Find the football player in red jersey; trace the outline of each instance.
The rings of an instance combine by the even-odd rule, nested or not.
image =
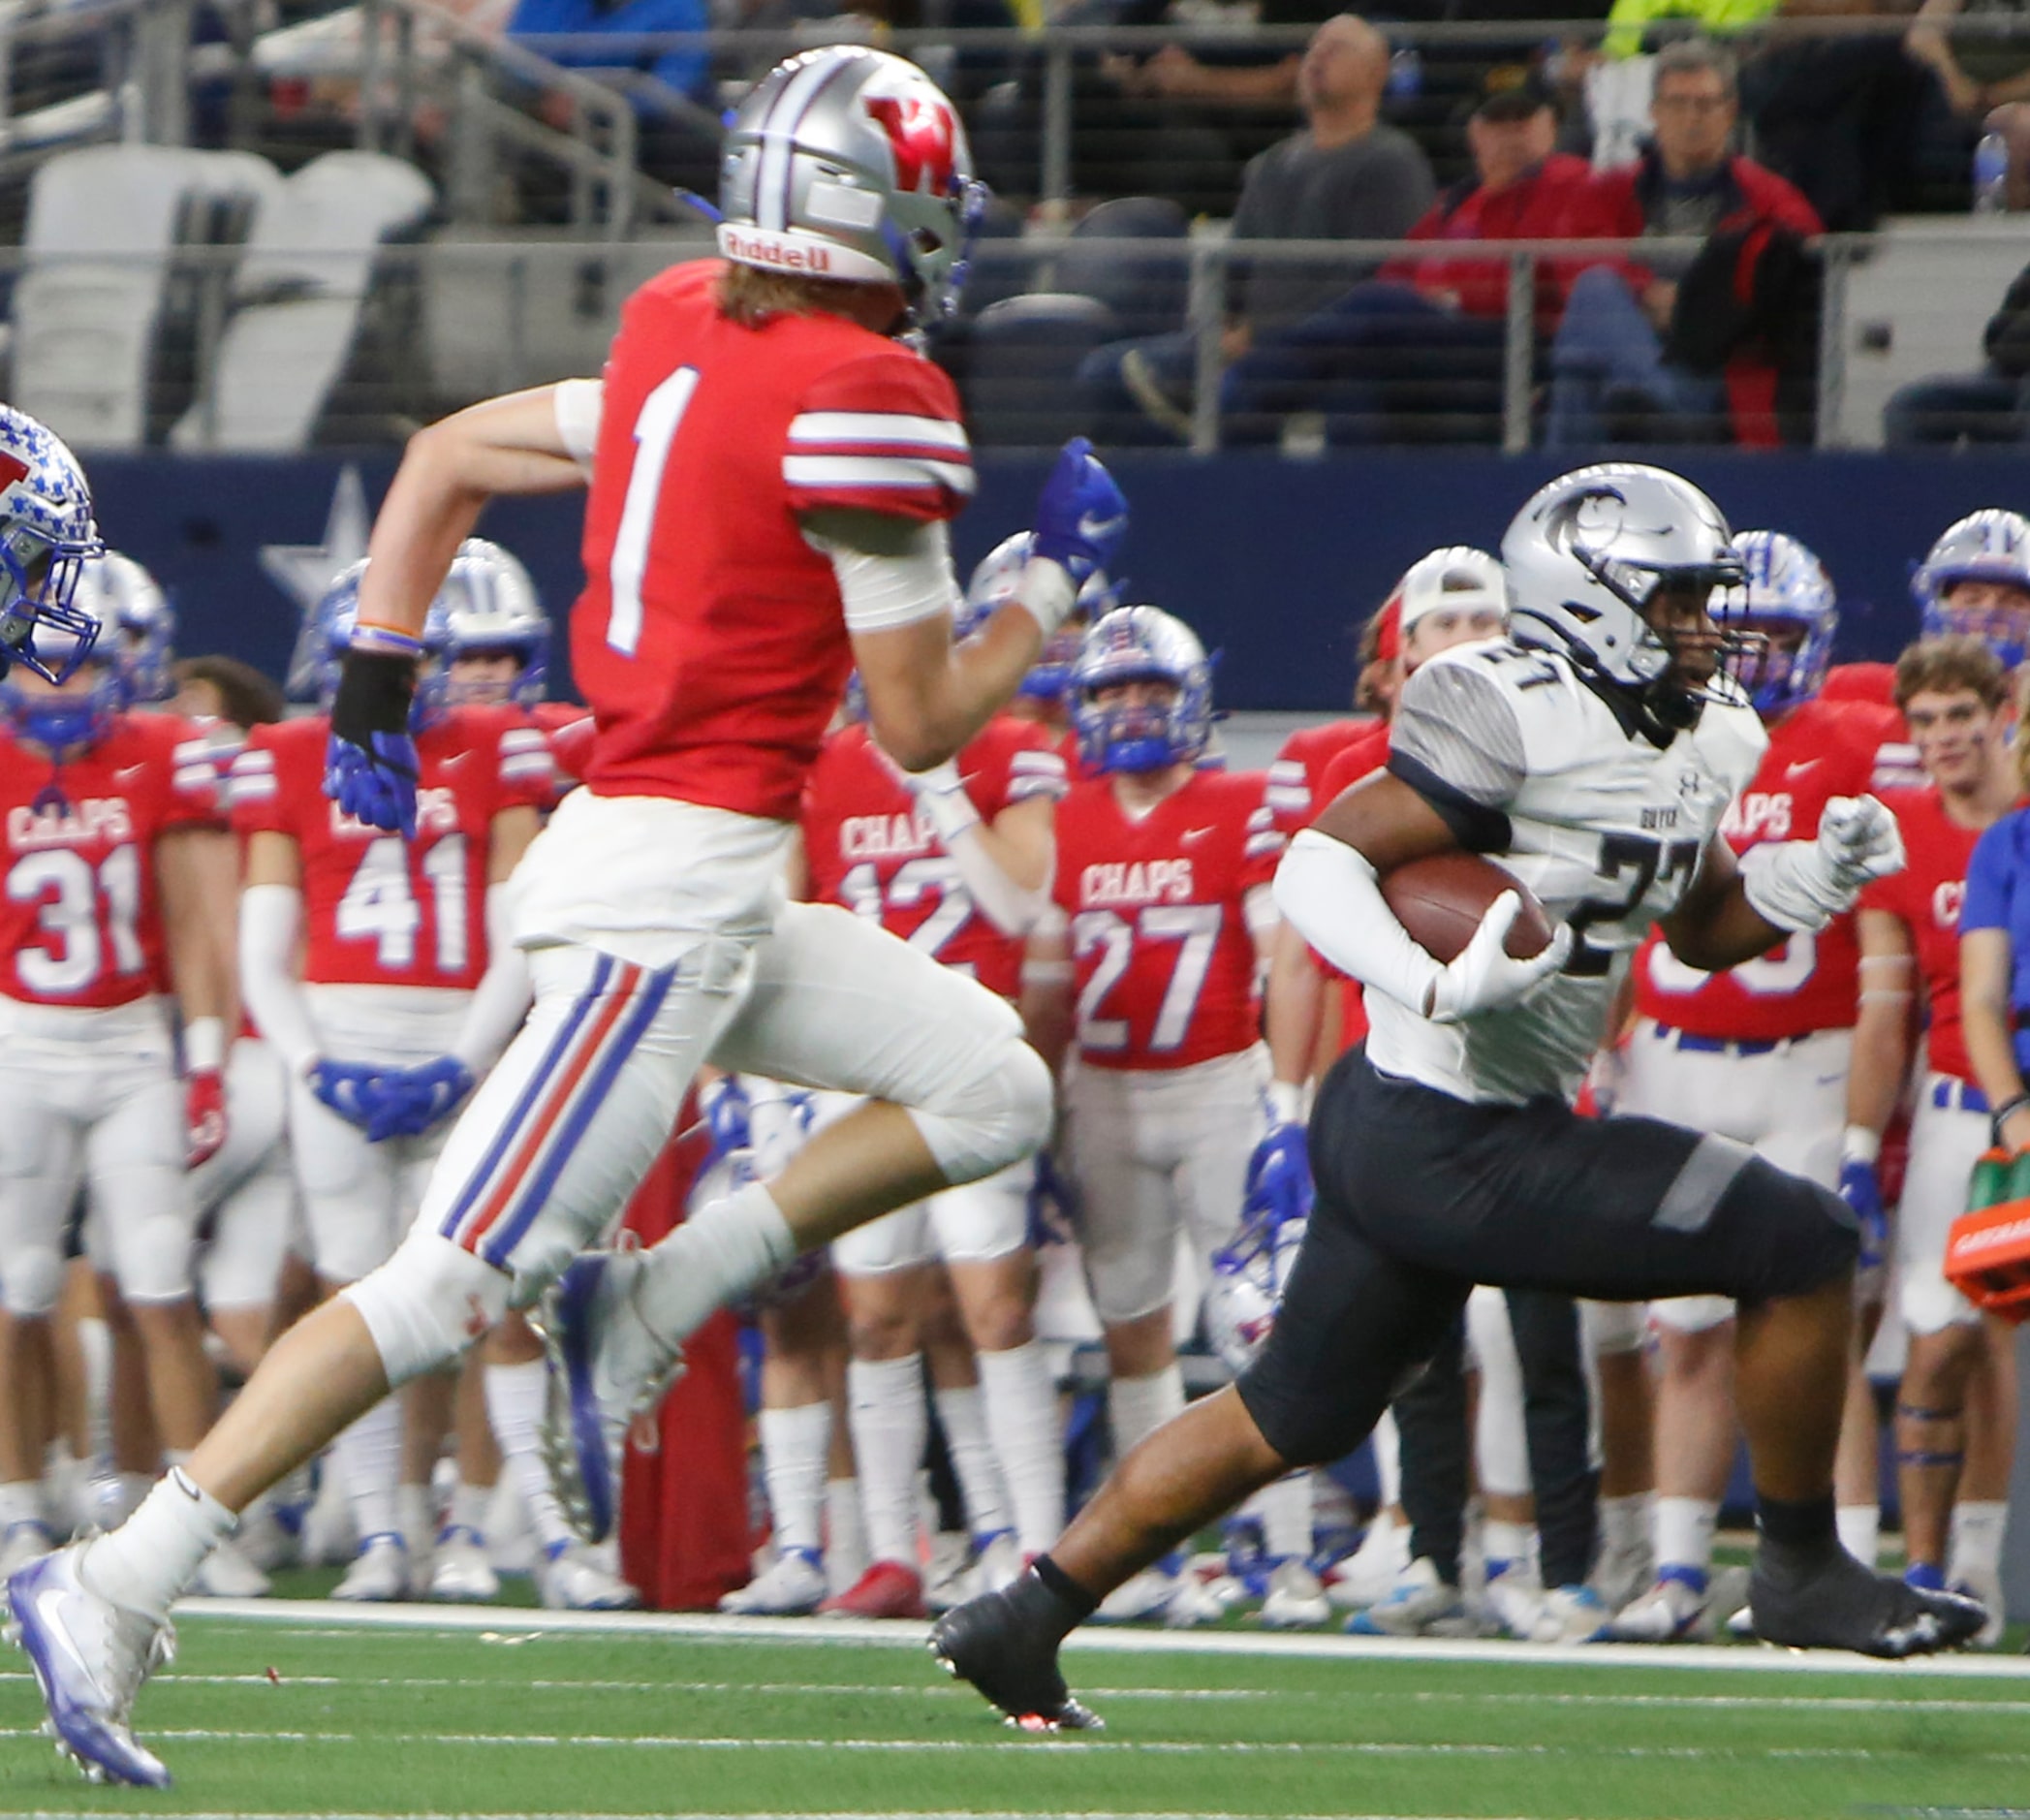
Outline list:
[[[93,1261],[116,1285],[139,1333],[155,1432],[172,1462],[189,1456],[215,1415],[217,1389],[193,1294],[192,1256],[196,1210],[186,1171],[223,1138],[220,1076],[228,985],[224,951],[206,912],[230,892],[231,845],[221,827],[215,773],[197,729],[171,716],[128,714],[113,641],[95,650],[90,617],[76,671],[61,685],[17,664],[0,684],[0,791],[4,791],[7,883],[0,920],[0,1027],[9,1098],[20,1114],[0,1137],[0,1263],[8,1360],[40,1352],[62,1280],[64,1226],[81,1187],[91,1197]],[[0,1398],[0,1498],[11,1568],[50,1543],[41,1483],[47,1439],[35,1397]],[[38,656],[61,674],[72,633],[38,631]],[[181,1082],[168,1001],[172,991],[184,1021]]]
[[[519,1026],[529,996],[522,955],[501,936],[504,884],[534,836],[550,789],[550,764],[536,733],[510,707],[447,707],[442,645],[451,603],[485,584],[493,548],[474,539],[461,547],[426,637],[433,647],[411,724],[418,739],[421,817],[413,840],[380,832],[334,808],[318,791],[328,724],[320,716],[255,729],[232,771],[232,812],[247,850],[239,929],[242,987],[250,1016],[281,1060],[288,1079],[294,1158],[317,1275],[328,1295],[359,1279],[390,1256],[414,1215],[452,1114]],[[359,1556],[332,1596],[349,1600],[391,1600],[429,1586],[400,1515],[402,1408],[390,1400],[362,1415],[333,1445],[359,1539]],[[358,607],[359,570],[341,576],[321,610],[329,649],[343,652]],[[456,1543],[477,1526],[468,1511],[455,1513]]]
[[[2014,1329],[1982,1313],[1943,1278],[1948,1229],[1963,1209],[1972,1163],[1993,1141],[1989,1108],[1975,1082],[1959,1020],[1958,920],[1967,866],[1980,833],[2011,809],[2019,791],[2009,748],[2012,705],[2005,660],[1973,635],[1944,635],[1913,644],[1897,662],[1896,699],[1930,782],[1923,790],[1888,793],[1909,854],[1905,872],[1868,887],[1859,903],[1860,999],[1847,1106],[1853,1200],[1870,1191],[1866,1144],[1885,1130],[1910,1071],[1914,991],[1921,990],[1928,1018],[1894,1243],[1898,1306],[1911,1336],[1896,1410],[1898,1481],[1911,1585],[1973,1586],[1993,1615],[1984,1641],[2000,1634],[1999,1564],[2014,1445],[2015,1388]]]
[[[1123,1455],[1185,1404],[1173,1332],[1179,1235],[1203,1265],[1235,1230],[1250,1155],[1262,1135],[1267,1066],[1259,1032],[1258,976],[1274,920],[1267,890],[1284,841],[1270,824],[1259,774],[1198,771],[1212,721],[1210,670],[1198,640],[1181,622],[1150,606],[1114,609],[1089,630],[1072,676],[1073,713],[1089,780],[1076,785],[1059,807],[1053,900],[1059,912],[1031,938],[1031,957],[1045,973],[1070,958],[1077,976],[1025,995],[1030,1023],[1047,1056],[1072,1051],[1064,1082],[1066,1151],[1080,1206],[1077,1230],[1094,1304],[1105,1329],[1110,1369],[1109,1409],[1116,1451]],[[1124,1586],[1108,1616],[1206,1622],[1219,1609],[1191,1576],[1161,1566]],[[1268,1551],[1301,1565],[1310,1544],[1307,1501],[1292,1523],[1272,1510]],[[1200,1283],[1191,1284],[1185,1321],[1194,1316]]]
[[[1118,591],[1104,572],[1097,571],[1082,583],[1073,612],[1052,635],[1006,708],[1009,717],[1038,725],[1051,733],[1069,770],[1077,763],[1077,741],[1066,700],[1070,675],[1085,630],[1094,618],[1116,604]],[[976,626],[1015,596],[1034,543],[1030,532],[1019,532],[1004,540],[976,566],[966,585],[965,622]]]
[[[936,1387],[967,1506],[982,1588],[1005,1584],[1052,1540],[1064,1506],[1064,1466],[1054,1374],[1031,1321],[1038,1282],[1027,1210],[1035,1165],[1027,1159],[886,1216],[835,1240],[830,1250],[850,1327],[849,1409],[871,1562],[860,1582],[820,1609],[861,1616],[920,1616],[924,1610],[917,1552],[917,1473],[926,1438],[922,1374],[923,1324],[933,1305],[932,1267],[942,1261],[978,1365],[979,1387]],[[851,721],[828,737],[805,788],[801,821],[807,897],[855,911],[1012,1002],[1019,990],[1023,942],[1045,908],[1052,864],[1053,807],[1066,789],[1064,763],[1042,726],[997,714],[954,759],[924,773],[903,773],[882,751],[864,721]],[[965,1445],[969,1404],[984,1413],[985,1451]]]
[[[1040,495],[1022,594],[972,640],[953,643],[950,607],[958,592],[944,526],[973,489],[970,455],[950,380],[891,336],[951,293],[983,199],[953,107],[912,64],[843,45],[790,58],[751,91],[725,139],[721,260],[674,267],[630,298],[604,373],[586,518],[586,590],[573,616],[573,673],[599,719],[585,787],[564,798],[515,879],[516,940],[529,949],[536,1010],[453,1132],[413,1232],[394,1258],[285,1335],[188,1469],[171,1476],[119,1531],[17,1575],[11,1593],[65,1745],[118,1779],[160,1785],[168,1772],[132,1738],[127,1718],[174,1592],[253,1494],[398,1385],[453,1358],[510,1305],[540,1295],[609,1224],[663,1147],[684,1091],[703,1061],[871,1096],[801,1149],[778,1176],[703,1208],[652,1249],[581,1260],[551,1306],[561,1476],[594,1535],[612,1522],[611,1444],[676,1368],[682,1338],[711,1310],[843,1230],[1032,1153],[1050,1122],[1050,1082],[1012,1009],[985,989],[835,906],[786,903],[780,876],[803,783],[851,668],[860,671],[877,737],[907,769],[927,770],[954,755],[1013,692],[1094,569],[1108,567],[1126,529],[1126,500],[1082,441],[1063,451]],[[452,554],[489,495],[577,486],[584,447],[549,389],[474,408],[413,439],[377,521],[359,622],[334,705],[326,784],[342,808],[381,827],[414,828],[416,754],[407,724],[418,635]]]
[[[1615,1112],[1663,1117],[1751,1145],[1779,1166],[1829,1186],[1838,1185],[1858,987],[1856,921],[1850,913],[1722,974],[1686,967],[1653,932],[1633,963],[1636,1024],[1622,1051]],[[1891,706],[1820,699],[1839,618],[1833,588],[1817,557],[1796,540],[1769,530],[1734,537],[1745,579],[1740,612],[1729,614],[1744,643],[1733,668],[1771,737],[1754,778],[1727,814],[1720,832],[1737,855],[1764,841],[1814,837],[1827,802],[1882,788],[1877,754],[1902,738],[1901,719]],[[1655,1405],[1656,1497],[1651,1523],[1657,1578],[1616,1615],[1608,1634],[1625,1642],[1666,1642],[1712,1635],[1709,1579],[1717,1516],[1737,1447],[1732,1394],[1735,1308],[1724,1298],[1697,1296],[1653,1303],[1662,1360]],[[1843,1541],[1864,1561],[1875,1553],[1857,1515],[1843,1517]],[[1879,1259],[1884,1238],[1877,1232],[1869,1250]]]

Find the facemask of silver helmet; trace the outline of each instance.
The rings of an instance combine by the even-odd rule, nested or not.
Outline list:
[[[119,552],[110,550],[82,566],[73,605],[90,611],[103,624],[121,679],[124,704],[129,706],[169,701],[176,691],[172,672],[176,616],[163,589],[142,564]]]
[[[551,628],[527,570],[512,553],[486,539],[470,538],[461,543],[437,598],[446,614],[448,663],[447,703],[452,706],[511,704],[528,708],[545,699]],[[511,678],[497,680],[457,675],[464,660],[492,657],[512,658],[516,667]]]
[[[863,46],[831,46],[789,58],[762,80],[738,109],[722,149],[720,250],[731,261],[796,275],[901,286],[916,321],[932,322],[953,309],[988,192],[975,178],[967,140],[954,106],[916,65]]]
[[[1577,470],[1546,485],[1523,506],[1505,536],[1501,553],[1512,590],[1512,631],[1518,641],[1562,647],[1583,671],[1651,696],[1680,725],[1671,697],[1692,708],[1709,691],[1673,689],[1670,674],[1678,654],[1670,638],[1651,627],[1643,611],[1661,588],[1738,589],[1743,572],[1726,521],[1715,504],[1688,481],[1660,468],[1637,463],[1607,463]],[[1715,660],[1725,651],[1724,631],[1716,643]]]

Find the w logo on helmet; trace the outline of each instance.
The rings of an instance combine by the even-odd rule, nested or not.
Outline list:
[[[949,103],[941,95],[918,93],[866,98],[867,112],[883,127],[893,150],[897,189],[907,193],[948,195],[956,187],[956,122]]]

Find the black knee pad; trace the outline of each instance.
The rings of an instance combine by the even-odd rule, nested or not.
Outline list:
[[[1730,1296],[1748,1303],[1810,1293],[1853,1272],[1860,1249],[1859,1228],[1852,1210],[1834,1192],[1755,1157],[1743,1167],[1714,1208],[1713,1227],[1724,1239]]]

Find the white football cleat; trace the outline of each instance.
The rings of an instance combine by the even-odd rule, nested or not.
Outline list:
[[[1967,1647],[1982,1649],[1993,1649],[1999,1644],[2006,1621],[2006,1604],[2001,1577],[1997,1570],[1963,1565],[1951,1576],[1950,1590],[1974,1600],[1983,1606],[1987,1616],[1986,1620]]]
[[[1661,1578],[1610,1618],[1606,1627],[1606,1636],[1611,1641],[1655,1644],[1711,1641],[1714,1631],[1710,1584],[1702,1589],[1675,1576]]]
[[[545,1609],[585,1611],[632,1610],[641,1606],[641,1596],[637,1588],[600,1563],[593,1553],[578,1545],[559,1545],[538,1572],[539,1587]]]
[[[308,1567],[349,1564],[359,1550],[357,1530],[339,1472],[329,1452],[321,1459],[316,1494],[303,1513],[298,1535],[299,1564]]]
[[[1410,1539],[1408,1525],[1398,1524],[1386,1510],[1377,1515],[1355,1553],[1336,1565],[1327,1577],[1326,1594],[1333,1604],[1344,1609],[1362,1609],[1386,1597],[1398,1577],[1410,1564]]]
[[[1612,1547],[1603,1546],[1589,1580],[1610,1613],[1621,1611],[1651,1585],[1656,1577],[1653,1547],[1646,1532],[1624,1544]]]
[[[1403,1637],[1430,1635],[1457,1638],[1477,1637],[1482,1629],[1458,1586],[1443,1583],[1433,1562],[1421,1556],[1406,1566],[1386,1597],[1351,1617],[1344,1627],[1350,1634]]]
[[[1104,1598],[1093,1615],[1093,1621],[1105,1624],[1120,1624],[1148,1622],[1160,1619],[1175,1591],[1177,1576],[1153,1566],[1132,1577]]]
[[[477,1604],[493,1602],[500,1594],[500,1580],[488,1557],[484,1535],[467,1525],[448,1524],[439,1532],[434,1549],[426,1594],[431,1601]]]
[[[228,1599],[257,1599],[268,1596],[271,1588],[267,1576],[248,1558],[233,1539],[220,1543],[204,1560],[187,1590],[190,1596]]]
[[[8,1525],[0,1540],[0,1581],[8,1578],[33,1560],[53,1551],[57,1545],[49,1527],[39,1521],[25,1520]]]
[[[978,1597],[1001,1590],[1019,1578],[1026,1565],[1013,1530],[999,1530],[981,1540],[969,1573],[968,1597]]]
[[[1252,1623],[1274,1630],[1301,1630],[1321,1627],[1330,1619],[1333,1610],[1319,1580],[1305,1562],[1294,1558],[1282,1561],[1271,1571],[1268,1590],[1260,1609],[1250,1616]]]
[[[636,1295],[650,1266],[647,1252],[630,1249],[585,1252],[571,1265],[544,1299],[533,1324],[543,1338],[549,1371],[541,1434],[545,1459],[562,1513],[580,1538],[593,1545],[606,1540],[618,1517],[618,1469],[627,1429],[635,1417],[652,1412],[682,1368],[682,1345],[652,1331],[637,1304]]]
[[[1527,1640],[1538,1644],[1554,1645],[1585,1644],[1605,1640],[1611,1614],[1591,1585],[1577,1584],[1554,1587],[1541,1594],[1538,1619]]]
[[[1525,1561],[1515,1564],[1486,1582],[1483,1597],[1486,1610],[1503,1634],[1516,1641],[1534,1641],[1545,1617],[1546,1594],[1535,1569]]]
[[[13,1617],[6,1635],[27,1651],[61,1752],[77,1761],[90,1779],[165,1789],[172,1781],[164,1764],[132,1738],[129,1722],[134,1698],[152,1671],[174,1655],[174,1632],[166,1620],[115,1605],[86,1586],[78,1571],[87,1544],[79,1543],[35,1560],[9,1579],[6,1591]]]
[[[737,1616],[808,1616],[827,1598],[829,1589],[819,1551],[796,1548],[781,1552],[767,1569],[745,1585],[721,1597],[719,1611]]]
[[[1217,1585],[1207,1583],[1192,1572],[1187,1571],[1174,1576],[1171,1594],[1162,1608],[1161,1620],[1165,1628],[1177,1629],[1194,1628],[1217,1623],[1226,1616],[1229,1602]]]
[[[401,1535],[390,1531],[370,1535],[361,1542],[359,1550],[346,1575],[328,1596],[344,1602],[398,1602],[410,1596],[409,1554]]]

